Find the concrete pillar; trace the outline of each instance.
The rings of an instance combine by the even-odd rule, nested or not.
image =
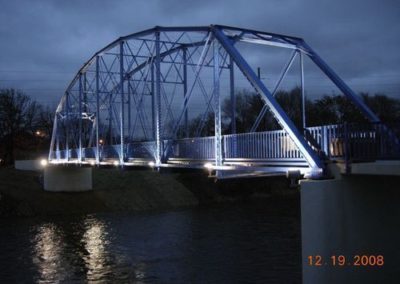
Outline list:
[[[400,256],[400,192],[399,187],[400,177],[392,176],[385,176],[351,175],[332,180],[312,181],[301,181],[301,207],[303,283],[398,283]],[[356,255],[383,256],[384,262],[383,266],[373,265],[365,265],[355,266]],[[332,256],[337,256],[344,255],[347,262],[342,266],[332,264]],[[322,257],[321,266],[310,265],[309,256],[313,257],[315,263],[317,254]]]
[[[44,190],[48,191],[57,192],[76,192],[87,191],[92,190],[92,167],[59,166],[55,166],[49,165],[44,170]]]

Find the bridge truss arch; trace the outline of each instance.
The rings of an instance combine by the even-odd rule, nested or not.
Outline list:
[[[298,129],[276,100],[275,93],[297,56],[301,65],[300,71],[302,95],[304,101],[304,81],[303,58],[308,57],[361,111],[373,123],[379,122],[378,118],[302,38],[252,30],[218,25],[198,27],[156,27],[119,38],[94,54],[79,70],[67,88],[56,110],[48,161],[52,163],[71,163],[96,165],[111,164],[120,166],[149,165],[153,167],[201,167],[205,164],[222,176],[225,171],[232,172],[283,174],[298,169],[303,175],[320,176],[325,166],[328,143],[324,134],[325,129]],[[243,43],[248,45],[269,46],[290,51],[289,61],[283,67],[281,75],[272,89],[267,87],[251,66],[239,47]],[[264,105],[253,126],[247,133],[236,133],[236,80],[240,74],[261,98]],[[261,120],[268,111],[281,126],[281,130],[263,132],[257,131]],[[222,116],[222,97],[231,101],[228,118]],[[222,126],[225,120],[229,120],[229,133],[223,133]],[[204,135],[206,127],[213,130],[212,135]]]

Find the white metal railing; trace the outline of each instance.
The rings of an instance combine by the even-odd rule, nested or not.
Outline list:
[[[363,160],[374,159],[388,159],[400,156],[400,145],[394,134],[383,124],[340,124],[311,127],[307,128],[306,137],[310,145],[315,151],[329,159]],[[222,155],[224,160],[244,159],[265,160],[304,160],[303,156],[289,136],[284,130],[222,135]],[[173,140],[162,140],[162,147],[168,150],[166,158],[201,160],[208,160],[215,159],[215,136]],[[156,150],[156,141],[151,141],[125,143],[124,148],[124,158],[129,159],[154,159]],[[119,158],[120,154],[120,144],[100,146],[99,153],[101,159]],[[77,159],[79,154],[77,149],[53,151],[53,156],[56,160]],[[96,152],[96,147],[82,148],[82,158],[95,158]]]

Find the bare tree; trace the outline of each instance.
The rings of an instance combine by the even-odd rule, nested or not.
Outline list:
[[[38,118],[39,109],[37,103],[32,100],[21,92],[13,89],[4,89],[0,91],[0,139],[4,158],[3,159],[5,163],[13,163],[15,156],[15,148],[30,142],[26,138],[27,135],[34,136],[36,122]]]

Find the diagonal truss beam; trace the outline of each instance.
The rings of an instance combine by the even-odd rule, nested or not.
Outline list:
[[[380,119],[371,110],[356,93],[347,86],[344,82],[326,63],[304,40],[299,40],[299,45],[303,47],[308,53],[309,58],[315,63],[348,98],[356,105],[371,122],[375,123],[379,123]]]
[[[231,43],[230,39],[217,27],[213,27],[213,35],[219,40],[221,44],[233,59],[240,70],[242,71],[249,81],[260,94],[262,98],[268,106],[270,110],[276,118],[278,122],[288,134],[298,148],[302,153],[304,157],[312,168],[317,168],[321,169],[325,167],[322,162],[299,132],[294,124],[287,115],[272,95],[258,77],[249,65],[234,46]]]
[[[283,70],[281,75],[278,80],[272,92],[272,96],[275,96],[284,78],[288,72],[296,56],[297,52],[296,49],[292,54],[288,62]],[[255,132],[257,129],[268,109],[267,105],[265,104],[264,104],[250,131],[251,132]]]

